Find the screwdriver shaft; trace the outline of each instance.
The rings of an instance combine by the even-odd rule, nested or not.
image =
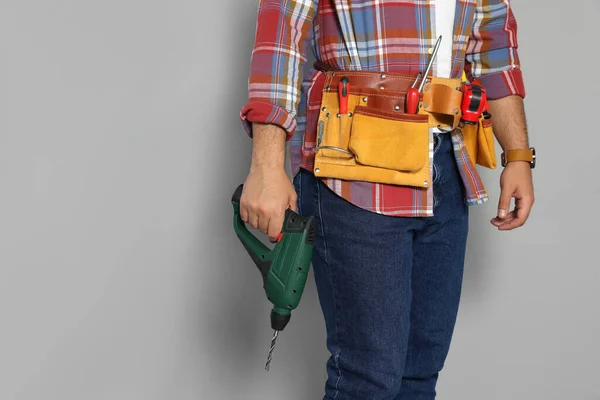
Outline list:
[[[276,341],[279,333],[279,331],[275,330],[272,338],[271,345],[266,363],[265,367],[266,371],[270,371],[270,366],[272,359],[273,353],[276,345]]]
[[[421,70],[417,75],[417,76],[411,87],[411,89],[416,87],[417,83],[418,83],[422,75],[422,74]]]
[[[442,40],[442,36],[440,35],[437,40],[435,45],[424,75],[423,79],[420,84],[418,89],[419,93],[421,93],[426,82],[428,76],[430,72],[435,59],[437,54]]]

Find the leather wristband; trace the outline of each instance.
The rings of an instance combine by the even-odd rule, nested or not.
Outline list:
[[[501,163],[504,168],[509,162],[518,161],[524,161],[529,162],[531,169],[535,168],[536,164],[536,152],[534,147],[527,149],[521,149],[507,150],[501,154]]]

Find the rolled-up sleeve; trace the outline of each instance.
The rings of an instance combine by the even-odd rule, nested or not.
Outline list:
[[[252,122],[279,125],[287,134],[286,141],[292,137],[297,124],[296,117],[300,100],[302,79],[302,69],[307,57],[317,5],[317,0],[261,0],[259,4],[254,45],[251,59],[248,83],[248,100],[240,112],[240,117],[246,133],[252,138]]]
[[[501,98],[511,95],[518,95],[524,98],[526,93],[518,52],[517,23],[510,5],[510,0],[478,0],[475,12],[473,25],[466,54],[466,60],[465,69],[469,78],[478,78],[486,89],[488,98],[492,100]]]

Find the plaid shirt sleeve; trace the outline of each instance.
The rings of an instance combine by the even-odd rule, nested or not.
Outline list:
[[[510,0],[477,0],[477,2],[470,39],[466,53],[466,60],[465,69],[469,78],[479,78],[485,88],[489,99],[497,99],[512,95],[518,95],[525,98],[525,88],[518,54],[517,23],[510,5]]]
[[[287,132],[286,140],[291,139],[297,124],[296,117],[301,91],[303,65],[307,60],[307,53],[309,48],[312,29],[312,23],[316,13],[317,0],[260,0],[257,19],[255,41],[250,64],[250,75],[248,81],[248,101],[239,113],[245,130],[252,138],[252,122],[264,123],[278,125]]]

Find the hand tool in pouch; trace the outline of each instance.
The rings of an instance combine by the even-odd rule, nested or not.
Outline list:
[[[417,114],[419,100],[428,76],[431,70],[433,64],[436,57],[442,40],[442,36],[440,35],[437,40],[435,45],[430,59],[418,89],[415,87],[420,77],[420,72],[411,88],[407,92],[405,102],[405,109],[406,113],[411,114]]]
[[[347,137],[343,142],[342,140],[342,132],[345,132],[348,121],[349,115],[348,109],[348,105],[350,93],[350,80],[346,77],[342,77],[339,83],[338,88],[339,108],[339,112],[337,116],[340,120],[338,134],[338,144],[342,147],[347,147],[348,143]],[[338,150],[349,155],[353,155],[347,151],[342,148],[338,148]]]
[[[408,90],[406,95],[405,102],[406,113],[412,114],[416,114],[419,101],[420,97],[420,94],[416,86],[422,76],[422,72],[419,72],[415,80],[412,85]]]
[[[236,234],[261,273],[265,292],[268,299],[273,305],[270,316],[271,326],[274,332],[265,369],[269,370],[272,357],[278,335],[286,326],[290,320],[292,311],[297,307],[302,295],[308,275],[312,254],[315,231],[315,221],[313,216],[301,216],[289,209],[286,210],[282,230],[272,251],[250,232],[241,218],[240,211],[240,199],[244,185],[240,185],[233,194],[232,201],[234,212],[233,224]]]

